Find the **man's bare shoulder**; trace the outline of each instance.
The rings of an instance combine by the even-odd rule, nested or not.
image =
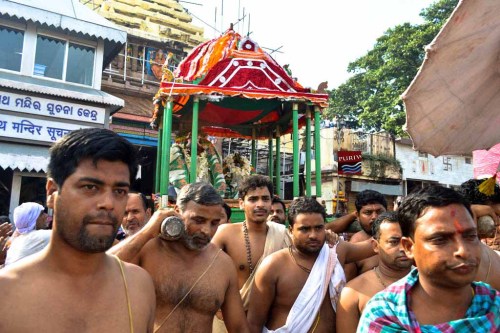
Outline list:
[[[154,286],[153,285],[152,279],[149,273],[144,269],[137,265],[125,262],[122,261],[123,267],[127,277],[135,282],[139,282],[143,284]],[[136,286],[139,284],[135,284]]]
[[[237,231],[237,230],[241,230],[242,223],[240,222],[238,223],[226,223],[219,226],[217,230],[216,235],[218,234],[225,235],[233,233]]]
[[[364,241],[370,238],[371,238],[371,236],[367,234],[364,230],[360,230],[362,231],[359,231],[352,236],[350,240],[351,243],[355,243]]]
[[[289,250],[290,249],[286,248],[275,252],[271,254],[264,258],[261,264],[259,269],[261,268],[269,270],[277,270],[282,268],[282,266],[286,266],[287,261],[285,260],[289,255]]]
[[[35,275],[37,271],[44,266],[41,264],[42,258],[41,252],[31,256],[23,259],[0,270],[0,283],[8,283],[12,281],[17,281],[17,279],[22,278],[28,277],[31,275]]]
[[[234,240],[234,236],[235,234],[240,232],[242,223],[227,223],[219,226],[213,238],[212,239],[212,243],[213,243],[222,248],[226,248],[224,247],[232,240]]]
[[[42,260],[42,256],[39,254],[35,254],[0,270],[0,290],[2,290],[2,295],[0,303],[0,313],[4,314],[9,313],[19,305],[20,307],[27,298],[36,298],[39,292],[43,293],[47,282],[43,277],[44,266]]]
[[[353,290],[358,293],[362,293],[365,294],[369,291],[373,290],[374,288],[373,282],[376,281],[377,278],[372,270],[366,272],[359,275],[353,279],[348,282],[345,287],[351,288]]]

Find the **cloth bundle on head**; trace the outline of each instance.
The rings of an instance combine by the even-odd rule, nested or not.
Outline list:
[[[37,203],[31,202],[26,202],[15,208],[13,216],[15,225],[17,230],[20,234],[24,234],[30,232],[36,228],[36,221],[40,215],[40,213],[44,210],[43,206]]]

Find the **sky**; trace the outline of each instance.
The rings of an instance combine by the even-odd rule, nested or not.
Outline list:
[[[351,74],[346,71],[349,63],[364,55],[368,50],[372,49],[377,39],[388,29],[404,22],[421,23],[422,19],[418,14],[432,3],[436,0],[280,0],[183,0],[179,1],[193,16],[192,24],[205,28],[205,37],[210,39],[218,36],[245,13],[246,17],[233,28],[239,33],[245,35],[250,31],[250,38],[269,53],[274,49],[280,49],[271,54],[280,65],[289,64],[293,74],[303,86],[316,89],[321,82],[328,81],[328,89],[333,89],[347,80]]]

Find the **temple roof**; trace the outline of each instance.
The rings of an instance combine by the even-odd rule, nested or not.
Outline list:
[[[130,35],[162,43],[173,41],[177,41],[186,45],[185,51],[188,51],[194,47],[205,41],[203,28],[196,26],[192,24],[192,18],[177,1],[171,0],[98,0],[88,1],[80,0],[104,17],[123,27],[127,32]]]

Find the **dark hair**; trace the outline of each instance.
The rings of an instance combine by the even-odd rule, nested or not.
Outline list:
[[[318,200],[308,197],[300,197],[292,201],[288,209],[288,217],[289,225],[292,226],[295,222],[296,217],[300,214],[309,214],[314,213],[321,214],[324,220],[326,220],[326,215],[325,208],[321,204],[316,201]]]
[[[135,194],[139,196],[143,205],[144,211],[146,211],[149,207],[150,209],[150,204],[149,200],[143,193],[139,192],[136,192],[132,191],[128,193],[131,194]]]
[[[398,216],[397,218],[397,213],[393,211],[386,211],[378,216],[374,221],[371,226],[372,236],[374,239],[379,240],[380,238],[380,225],[385,222],[390,223],[399,223]]]
[[[384,195],[383,195],[379,192],[372,190],[365,190],[363,191],[358,193],[357,197],[356,198],[355,205],[357,212],[358,210],[359,213],[363,206],[370,204],[378,204],[382,205],[386,210],[387,208],[387,202]]]
[[[50,160],[47,173],[49,177],[53,178],[56,184],[61,188],[64,182],[70,175],[74,173],[80,162],[85,159],[91,159],[95,166],[101,160],[112,161],[120,161],[128,165],[130,176],[130,184],[134,181],[138,169],[136,159],[136,150],[132,144],[111,130],[98,128],[88,128],[73,131],[69,133],[55,143],[50,149]]]
[[[6,222],[11,223],[11,222],[9,217],[5,215],[1,215],[0,218],[0,223],[4,223]]]
[[[242,183],[239,188],[239,198],[244,199],[247,194],[249,190],[254,190],[261,187],[267,187],[270,193],[271,197],[273,196],[273,185],[269,177],[261,175],[256,174],[247,177]]]
[[[182,187],[177,197],[177,206],[183,211],[185,210],[186,206],[189,201],[193,201],[198,204],[206,206],[223,205],[224,201],[212,185],[204,182],[197,182],[195,183],[187,184]]]
[[[413,238],[416,227],[415,222],[422,214],[427,207],[444,207],[453,204],[459,204],[464,206],[472,217],[473,215],[469,202],[458,192],[452,189],[441,186],[431,186],[429,187],[422,188],[410,194],[402,201],[401,205],[398,209],[398,215],[397,217],[400,223],[403,235],[404,236]]]
[[[284,202],[278,197],[277,196],[273,196],[272,200],[272,204],[278,203],[282,205],[283,211],[286,212],[286,206]]]
[[[491,196],[487,196],[487,195],[479,191],[479,185],[485,181],[485,179],[470,179],[460,185],[458,192],[462,194],[471,204],[478,204],[485,205],[491,203],[500,203],[500,189],[499,185],[495,182],[494,188],[494,192]]]
[[[230,220],[231,216],[232,213],[231,208],[226,202],[223,202],[223,205],[222,205],[225,211],[227,218],[227,220]]]

